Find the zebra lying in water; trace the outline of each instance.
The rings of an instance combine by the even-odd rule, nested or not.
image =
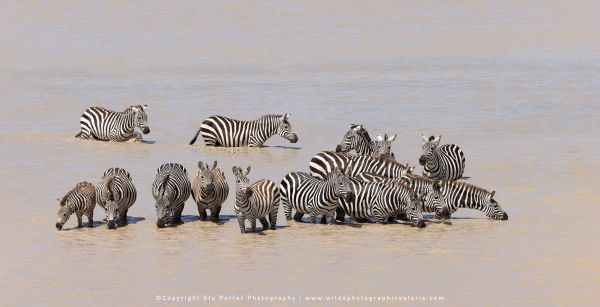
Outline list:
[[[422,228],[426,226],[422,214],[424,194],[419,194],[403,184],[397,184],[393,185],[378,183],[365,183],[355,179],[351,179],[351,185],[355,196],[353,202],[348,202],[344,198],[340,198],[340,204],[343,212],[338,211],[338,215],[336,218],[340,221],[344,221],[344,215],[347,214],[357,219],[364,219],[373,216],[378,223],[386,223],[389,216],[393,217],[400,213],[404,212],[413,225]]]
[[[293,143],[298,142],[298,136],[292,132],[292,128],[289,121],[290,113],[283,115],[265,115],[256,120],[250,121],[243,121],[216,115],[208,118],[204,121],[189,144],[193,145],[196,141],[200,133],[205,141],[206,146],[233,147],[262,147],[264,143],[271,137],[276,134]]]
[[[199,171],[192,185],[192,196],[197,205],[199,214],[201,220],[207,220],[207,215],[206,210],[209,209],[211,213],[211,220],[216,223],[219,219],[219,214],[221,210],[221,206],[228,197],[229,189],[224,173],[217,166],[217,161],[214,161],[213,165],[211,166],[202,162],[198,162]]]
[[[378,136],[377,141],[372,141],[369,134],[366,129],[364,129],[363,125],[351,124],[349,129],[345,134],[340,144],[338,144],[335,150],[336,153],[348,153],[354,149],[357,155],[365,155],[375,157],[385,156],[393,159],[393,155],[391,152],[391,143],[395,140],[396,136],[395,135],[389,138],[385,134],[385,138]]]
[[[285,215],[287,220],[291,220],[292,216],[292,209],[297,210],[293,218],[299,222],[304,214],[310,214],[311,223],[316,223],[317,215],[324,215],[328,224],[333,224],[336,209],[339,205],[339,198],[344,198],[349,202],[353,201],[354,194],[350,186],[350,181],[346,174],[342,172],[337,168],[323,180],[319,180],[306,173],[298,172],[292,172],[287,174],[281,182],[280,187],[281,200],[284,207]]]
[[[353,177],[361,173],[373,173],[387,177],[400,177],[405,174],[412,173],[414,167],[383,157],[375,158],[368,156],[353,156],[343,153],[337,153],[329,151],[324,151],[316,154],[311,160],[309,167],[312,176],[319,179],[325,178],[333,169],[337,167],[344,171],[351,166],[352,173],[348,175]]]
[[[83,139],[90,139],[106,141],[114,141],[118,142],[127,141],[133,138],[142,142],[142,135],[134,130],[137,126],[145,135],[151,131],[147,124],[147,105],[139,105],[137,106],[131,106],[122,112],[113,111],[102,107],[91,107],[85,110],[80,119],[81,131],[75,137]]]
[[[441,136],[436,137],[432,136],[428,138],[422,135],[423,140],[422,149],[422,154],[419,159],[419,163],[424,167],[423,175],[432,179],[447,180],[454,180],[462,178],[465,168],[465,159],[463,151],[456,145],[450,144],[439,146]]]
[[[162,228],[168,224],[173,225],[183,223],[181,216],[185,202],[189,197],[191,193],[191,185],[187,175],[187,171],[182,165],[175,163],[169,163],[161,165],[157,170],[157,174],[152,186],[152,193],[156,203],[155,205],[157,214],[157,227]]]
[[[59,207],[57,214],[58,218],[55,226],[60,231],[72,214],[75,213],[77,217],[78,228],[83,227],[82,222],[82,216],[86,215],[88,222],[87,226],[91,228],[93,225],[93,213],[96,203],[95,192],[95,188],[93,184],[84,181],[79,183],[61,199],[57,199]]]
[[[129,208],[135,203],[137,196],[137,192],[132,182],[131,175],[125,169],[119,168],[109,168],[103,175],[100,181],[96,187],[96,203],[106,211],[106,220],[108,229],[113,229],[127,225],[127,213]]]
[[[244,172],[240,167],[234,166],[232,170],[236,180],[236,198],[234,210],[237,217],[241,233],[245,234],[245,220],[248,219],[251,224],[251,232],[256,231],[256,221],[258,218],[263,227],[263,231],[269,229],[276,230],[277,215],[280,197],[279,190],[275,182],[269,180],[263,179],[249,185],[249,180],[247,176],[250,171],[250,165]],[[266,220],[268,215],[269,221]]]

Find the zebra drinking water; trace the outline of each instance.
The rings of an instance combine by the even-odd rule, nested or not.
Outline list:
[[[80,120],[81,130],[75,137],[83,139],[92,139],[106,141],[117,141],[115,142],[127,141],[133,138],[142,142],[142,135],[134,130],[137,126],[145,135],[151,131],[147,124],[147,105],[139,105],[137,106],[131,106],[122,112],[113,111],[102,107],[91,107],[85,110]]]
[[[442,198],[447,205],[449,210],[448,219],[452,213],[456,212],[458,208],[466,208],[478,210],[482,212],[488,217],[497,220],[508,220],[508,215],[500,206],[496,200],[494,199],[495,191],[489,191],[471,184],[461,181],[439,181],[434,184],[434,189],[438,190]]]
[[[256,231],[256,221],[258,218],[262,225],[264,230],[268,229],[270,224],[270,229],[275,230],[280,197],[279,190],[276,183],[270,180],[263,179],[249,185],[249,180],[247,176],[250,171],[250,165],[244,172],[240,167],[234,166],[232,169],[236,179],[236,198],[234,210],[237,217],[241,233],[245,233],[245,220],[248,219],[251,224],[251,232]],[[266,216],[270,216],[268,222]]]
[[[292,216],[292,208],[296,210],[294,217],[297,221],[301,219],[304,214],[310,214],[311,219],[311,223],[316,223],[317,215],[324,215],[328,224],[334,224],[335,209],[339,206],[339,198],[343,197],[349,202],[353,201],[354,194],[350,186],[350,181],[346,175],[337,167],[323,180],[316,179],[309,174],[300,172],[292,172],[287,174],[281,182],[280,187],[281,198],[287,220],[291,220]]]
[[[211,220],[215,222],[219,221],[219,215],[222,205],[228,196],[229,188],[224,174],[217,166],[217,161],[214,161],[212,167],[202,162],[198,162],[199,171],[192,185],[192,196],[198,207],[199,215],[201,220],[206,220],[207,216],[206,210],[209,209],[211,212]]]
[[[58,218],[55,226],[60,231],[72,214],[75,213],[77,217],[78,228],[83,227],[82,222],[82,216],[86,215],[88,222],[87,226],[91,228],[93,225],[93,212],[96,204],[95,189],[94,185],[85,181],[79,183],[61,199],[57,199],[59,207],[57,214]]]
[[[432,136],[428,139],[422,135],[423,141],[422,150],[422,154],[419,159],[419,163],[424,167],[423,175],[432,179],[447,180],[453,180],[460,179],[464,173],[465,165],[465,159],[463,151],[456,145],[450,144],[439,146],[441,135],[436,138]]]
[[[181,216],[185,202],[189,197],[191,193],[191,185],[187,175],[187,171],[182,165],[175,163],[168,163],[160,166],[157,170],[156,176],[152,186],[152,193],[156,203],[155,205],[157,214],[157,227],[162,228],[169,224],[173,225],[182,223]]]
[[[137,192],[135,187],[132,182],[129,172],[121,168],[109,168],[104,174],[101,180],[96,187],[96,203],[106,211],[107,228],[113,229],[127,225],[127,213],[129,208],[135,203],[137,196]]]
[[[276,134],[293,143],[298,142],[298,136],[292,132],[292,128],[289,121],[290,113],[283,115],[265,115],[254,121],[243,121],[216,115],[210,117],[204,121],[189,144],[191,145],[195,143],[199,134],[201,134],[207,146],[234,147],[262,147],[265,141]]]
[[[379,183],[365,183],[355,179],[351,179],[351,185],[355,195],[353,202],[347,202],[344,198],[340,198],[340,203],[342,210],[341,215],[336,217],[339,221],[344,221],[344,215],[347,214],[357,219],[365,219],[371,216],[375,217],[377,223],[386,223],[389,216],[395,216],[399,213],[404,212],[413,225],[422,228],[426,226],[422,216],[422,211],[424,194],[419,194],[403,184],[396,184],[392,185]]]
[[[351,167],[352,173],[348,175],[352,177],[364,172],[373,173],[387,177],[400,177],[405,174],[413,172],[414,168],[402,163],[389,159],[383,157],[375,158],[368,156],[352,156],[342,153],[342,154],[329,151],[324,151],[316,154],[311,160],[309,167],[312,176],[319,179],[325,178],[333,169],[337,167],[344,171],[347,167]]]

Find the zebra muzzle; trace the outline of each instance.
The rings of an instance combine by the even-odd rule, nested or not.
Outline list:
[[[146,134],[150,133],[150,128],[148,127],[143,127],[142,130],[143,133]]]
[[[415,226],[419,228],[425,228],[426,226],[425,221],[423,219],[419,219],[416,223]]]
[[[111,220],[107,221],[108,230],[109,229],[116,229],[116,224],[114,220]]]
[[[419,159],[419,164],[423,166],[424,165],[425,165],[427,160],[425,156],[421,156]]]
[[[55,225],[57,229],[57,230],[61,230],[63,225],[59,223],[55,223],[57,224]]]
[[[294,133],[290,135],[289,141],[292,143],[296,143],[298,140],[298,136]]]

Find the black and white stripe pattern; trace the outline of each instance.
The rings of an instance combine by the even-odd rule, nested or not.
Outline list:
[[[419,163],[424,166],[423,175],[432,179],[447,180],[454,180],[462,178],[465,168],[465,159],[463,151],[456,145],[450,144],[439,146],[441,136],[436,138],[432,136],[428,139],[422,135],[423,141],[422,150],[422,154],[419,159]]]
[[[215,222],[219,221],[219,214],[221,210],[221,206],[228,197],[229,189],[224,173],[217,166],[217,161],[214,161],[213,165],[211,166],[202,162],[198,162],[199,171],[192,185],[192,196],[197,205],[199,214],[201,220],[206,220],[207,216],[206,210],[211,210],[211,220]]]
[[[96,203],[105,210],[108,229],[113,229],[117,227],[121,227],[127,225],[127,217],[128,209],[135,203],[137,196],[137,192],[135,187],[132,182],[129,172],[121,168],[109,168],[105,173],[96,187]]]
[[[147,124],[147,105],[139,105],[137,106],[131,106],[122,112],[113,111],[102,107],[91,107],[85,110],[80,120],[81,128],[81,132],[75,136],[82,139],[90,139],[106,141],[118,141],[116,142],[126,141],[134,138],[141,141],[142,137],[140,133],[134,131],[137,126],[144,134],[148,134],[150,130]]]
[[[495,191],[489,191],[471,184],[461,181],[438,181],[434,186],[434,188],[439,190],[441,196],[448,207],[450,214],[454,213],[458,208],[466,208],[478,210],[482,212],[488,217],[497,220],[508,220],[508,215],[500,206],[496,200],[494,199]]]
[[[388,159],[395,160],[395,156],[391,151],[391,144],[396,138],[396,134],[388,138],[387,132],[384,136],[378,135],[372,146],[373,152],[369,155],[374,158],[384,158]]]
[[[372,141],[368,132],[362,125],[355,124],[351,124],[349,130],[345,134],[340,144],[338,144],[336,148],[336,152],[346,153],[354,150],[359,155],[372,155],[374,147],[373,149],[374,142]]]
[[[199,134],[201,134],[207,146],[234,147],[262,147],[265,142],[271,137],[277,134],[292,143],[296,143],[298,139],[297,135],[292,132],[292,128],[289,121],[290,113],[283,115],[265,115],[256,120],[250,121],[243,121],[216,115],[210,117],[203,122],[190,143],[190,145],[195,143]]]
[[[167,163],[159,167],[152,187],[152,194],[156,201],[157,223],[157,227],[161,228],[168,224],[174,225],[183,223],[181,219],[181,215],[184,208],[184,204],[191,194],[191,185],[187,175],[187,171],[182,165],[175,163]]]
[[[333,224],[335,220],[334,216],[336,209],[339,205],[339,198],[344,197],[348,201],[352,201],[355,196],[350,186],[350,181],[346,175],[337,168],[323,180],[316,179],[309,174],[300,172],[292,172],[287,174],[281,182],[280,187],[281,200],[284,207],[285,215],[287,220],[292,219],[292,208],[296,211],[294,218],[300,221],[303,214],[310,214],[311,222],[316,223],[317,216],[324,215],[326,220],[329,224]]]
[[[279,206],[280,196],[279,190],[276,183],[270,180],[263,179],[249,185],[249,180],[247,176],[250,171],[250,165],[244,172],[240,167],[234,166],[232,170],[236,180],[236,198],[234,210],[237,217],[241,233],[245,233],[245,220],[248,219],[251,224],[251,232],[256,231],[256,220],[259,219],[262,225],[264,230],[268,229],[270,223],[270,229],[276,230],[277,214]],[[269,221],[266,220],[268,215]]]
[[[82,222],[82,216],[86,215],[88,222],[88,227],[93,227],[93,213],[96,203],[95,188],[93,184],[84,181],[79,183],[61,199],[57,199],[58,203],[58,207],[56,227],[60,231],[73,213],[76,214],[77,218],[78,228],[83,227]]]
[[[391,178],[400,177],[405,174],[413,172],[414,168],[402,163],[389,159],[383,157],[379,158],[375,158],[368,156],[351,156],[347,154],[328,151],[324,151],[317,154],[311,159],[309,167],[312,175],[316,178],[321,179],[325,178],[335,167],[340,168],[344,173],[349,166],[352,171],[349,175],[353,177],[361,173],[372,173]]]
[[[344,213],[358,219],[364,219],[373,216],[378,223],[386,223],[389,216],[395,216],[399,213],[404,212],[413,225],[421,228],[426,226],[422,216],[422,207],[423,195],[420,195],[405,185],[399,184],[365,183],[355,179],[351,179],[351,185],[355,195],[353,202],[347,202],[344,198],[340,198],[340,204]],[[338,216],[337,219],[343,221],[344,216]]]

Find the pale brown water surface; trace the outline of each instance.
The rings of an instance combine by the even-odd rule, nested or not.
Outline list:
[[[442,296],[446,305],[552,304],[593,304],[600,298],[600,207],[597,200],[600,167],[598,135],[600,104],[600,5],[594,1],[563,2],[491,1],[487,2],[453,1],[431,3],[365,2],[316,2],[256,4],[251,2],[179,2],[167,3],[0,3],[0,95],[1,213],[0,294],[1,305],[156,304],[155,296],[249,295],[266,296],[330,296],[335,295]],[[416,164],[420,151],[420,132],[442,134],[442,143],[458,143],[466,154],[469,182],[491,189],[511,219],[505,222],[488,220],[479,211],[459,210],[449,225],[431,224],[423,230],[403,225],[352,224],[335,226],[286,223],[280,210],[280,229],[259,234],[240,235],[235,219],[220,225],[196,220],[197,211],[191,199],[186,204],[183,226],[156,230],[151,184],[159,164],[179,161],[195,176],[197,161],[219,161],[233,187],[231,167],[252,165],[251,179],[269,178],[278,182],[289,170],[308,170],[308,162],[317,151],[334,148],[351,122],[364,124],[373,134],[384,132],[399,134],[393,149],[399,160]],[[56,200],[80,180],[98,182],[103,171],[113,165],[129,169],[140,196],[129,212],[131,225],[111,232],[99,221],[94,229],[76,229],[73,217],[61,232],[55,230]],[[300,142],[291,144],[276,136],[262,149],[225,150],[186,145],[203,119],[216,113],[247,120],[265,114],[289,112]],[[100,105],[119,110],[138,103],[148,103],[150,133],[145,144],[84,142],[73,139],[79,128],[79,116],[87,106]],[[223,216],[232,216],[233,196],[224,203]],[[96,220],[104,215],[97,207]]]

